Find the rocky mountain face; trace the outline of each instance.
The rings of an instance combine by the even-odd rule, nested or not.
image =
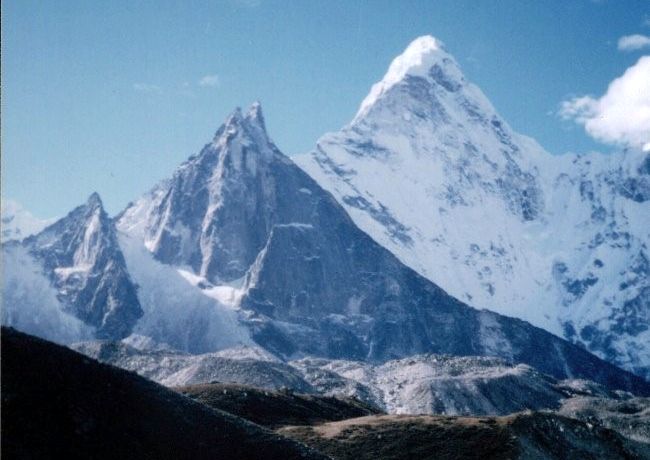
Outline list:
[[[256,104],[245,116],[239,111],[235,111],[215,135],[214,139],[197,156],[192,157],[179,168],[171,179],[161,184],[146,197],[127,209],[118,222],[119,228],[127,230],[136,225],[143,234],[145,244],[158,260],[168,264],[190,267],[193,272],[214,284],[223,284],[242,278],[265,244],[277,214],[281,215],[297,211],[282,200],[290,197],[275,195],[274,175],[269,169],[279,158],[277,150],[267,138],[260,106]]]
[[[525,320],[588,348],[599,356],[644,376],[650,375],[650,296],[648,246],[650,239],[650,154],[631,150],[612,155],[549,155],[534,141],[513,131],[478,88],[464,77],[456,61],[438,40],[428,36],[415,40],[391,65],[383,79],[372,88],[352,122],[338,132],[323,135],[312,153],[295,157],[295,161],[344,206],[356,224],[402,261],[458,299],[473,305]]]
[[[6,284],[2,293],[6,295],[2,322],[9,325],[23,326],[33,312],[42,317],[40,312],[51,311],[53,319],[75,325],[80,330],[85,329],[97,338],[120,339],[130,334],[135,324],[142,314],[135,286],[131,280],[117,238],[113,221],[107,215],[97,194],[93,194],[85,204],[76,208],[63,218],[21,242],[13,242],[2,247],[4,254],[16,263],[4,270]],[[57,335],[57,331],[64,327],[53,320],[44,324],[36,321],[26,327],[27,331],[46,336],[50,334]],[[19,265],[26,271],[31,271],[30,276],[16,276]],[[48,295],[42,292],[32,293],[34,280]]]
[[[200,153],[182,164],[173,176],[127,208],[117,219],[117,227],[133,245],[139,241],[159,263],[176,268],[199,291],[236,311],[239,323],[245,325],[253,341],[284,359],[309,355],[335,358],[380,361],[428,352],[461,355],[495,355],[517,362],[525,362],[557,377],[579,376],[626,387],[634,381],[596,359],[584,351],[526,323],[485,311],[478,311],[457,300],[403,264],[398,259],[359,229],[335,199],[275,147],[266,134],[260,106],[255,103],[245,115],[237,109]],[[137,272],[136,264],[126,252],[128,265]]]
[[[442,263],[447,259],[429,248],[451,248],[478,234],[462,261],[455,259],[435,272],[453,279],[468,266],[479,267],[487,280],[492,274],[517,293],[523,285],[533,292],[537,282],[526,278],[534,267],[525,250],[500,234],[524,241],[548,231],[542,224],[550,221],[546,176],[536,162],[546,154],[531,141],[513,133],[476,88],[465,81],[452,58],[431,37],[416,41],[394,64],[385,79],[373,89],[346,135],[357,136],[335,152],[369,167],[345,170],[322,147],[315,155],[314,177],[332,189],[334,196],[278,149],[267,134],[260,105],[233,112],[206,147],[112,220],[105,214],[98,195],[34,236],[4,245],[3,251],[25,269],[5,270],[7,307],[3,311],[3,322],[66,343],[92,338],[144,340],[161,345],[159,360],[170,349],[209,356],[173,378],[186,384],[185,371],[198,378],[229,367],[231,375],[245,374],[244,365],[208,355],[224,349],[263,350],[282,361],[316,358],[366,362],[373,365],[418,354],[498,357],[508,362],[525,364],[556,378],[586,378],[615,389],[650,393],[650,384],[529,323],[486,310],[472,308],[408,266],[408,253]],[[616,183],[597,175],[585,176],[583,195],[604,198],[617,189],[618,199],[644,206],[646,167],[629,160]],[[615,320],[631,344],[644,335],[644,252],[640,249],[638,261],[629,271],[623,293],[639,292]],[[565,262],[553,251],[554,274],[565,291],[588,299],[598,275],[578,272],[575,258]],[[404,216],[418,217],[444,231],[438,244]],[[612,270],[615,262],[589,253],[579,261],[603,270]],[[369,191],[381,177],[381,190],[397,201],[377,201],[357,186]],[[549,311],[532,307],[529,311],[541,326],[554,324]],[[643,213],[633,209],[625,220],[639,232]],[[607,241],[638,241],[612,232],[601,235]],[[148,370],[157,363],[134,358],[131,362]],[[418,192],[425,183],[428,191],[426,204]],[[627,267],[624,245],[617,260]],[[278,382],[291,374],[276,368]],[[640,175],[634,182],[627,181],[634,167]],[[28,288],[33,281],[45,289],[34,292]],[[449,185],[441,196],[436,180]],[[644,348],[640,345],[628,355],[641,356]],[[578,308],[566,297],[566,312]],[[343,134],[324,144],[333,148]],[[44,322],[28,312],[54,318]],[[608,347],[617,347],[621,342],[604,341]],[[505,311],[514,304],[504,297]],[[499,270],[512,274],[500,279]],[[577,334],[585,329],[573,326]]]

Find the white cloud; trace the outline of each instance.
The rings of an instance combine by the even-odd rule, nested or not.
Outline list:
[[[199,86],[206,87],[215,87],[219,85],[220,81],[219,76],[215,74],[216,75],[207,75],[202,77],[198,82]]]
[[[621,37],[618,41],[618,49],[621,51],[633,51],[642,49],[650,46],[650,36],[643,35],[639,34],[630,35]]]
[[[636,147],[646,149],[650,148],[650,56],[643,56],[621,76],[611,82],[605,94],[598,98],[587,96],[578,97],[562,102],[559,114],[564,120],[572,120],[584,126],[587,133],[596,140],[609,144]]]
[[[140,92],[151,93],[160,93],[162,92],[162,88],[160,86],[153,84],[140,83],[136,83],[134,84],[133,85],[133,89]]]

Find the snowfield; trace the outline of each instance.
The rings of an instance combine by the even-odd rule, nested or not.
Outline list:
[[[455,60],[438,40],[425,36],[414,41],[391,65],[385,77],[371,89],[352,122],[340,131],[322,136],[313,152],[293,159],[343,204],[355,223],[404,262],[454,296],[474,306],[521,318],[560,336],[582,344],[597,355],[642,375],[650,376],[650,264],[647,251],[650,243],[650,155],[639,150],[626,150],[617,154],[551,155],[531,139],[512,131],[478,87],[466,80]]]

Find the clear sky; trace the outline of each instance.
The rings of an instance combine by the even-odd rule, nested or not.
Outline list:
[[[60,216],[85,200],[92,191],[99,191],[110,213],[116,213],[202,147],[234,106],[247,106],[258,98],[262,102],[270,134],[281,150],[290,156],[308,151],[322,134],[339,128],[351,120],[372,83],[380,79],[393,58],[415,38],[428,33],[442,40],[459,62],[467,77],[481,87],[500,113],[516,130],[534,137],[552,153],[612,149],[589,138],[581,126],[562,120],[557,114],[562,101],[581,94],[603,95],[609,83],[649,51],[621,52],[616,48],[620,36],[650,33],[650,0],[485,0],[405,1],[358,0],[90,1],[58,1],[4,0],[2,4],[2,196],[17,200],[39,217]]]

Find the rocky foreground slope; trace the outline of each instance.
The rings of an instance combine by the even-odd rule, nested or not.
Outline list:
[[[243,385],[215,383],[175,388],[180,392],[211,407],[227,411],[307,443],[337,458],[478,458],[644,458],[650,455],[650,401],[642,398],[632,398],[621,400],[599,397],[575,396],[565,399],[559,413],[548,411],[535,413],[528,411],[513,415],[496,417],[390,416],[353,398],[344,399],[296,393],[286,389],[279,391],[265,390]]]
[[[95,361],[61,346],[3,327],[1,332],[2,348],[2,455],[7,458],[124,458],[195,459],[237,458],[318,459],[326,457],[314,451],[235,416],[208,407],[134,374]]]
[[[289,389],[283,389],[279,391],[267,390],[245,385],[218,383],[194,385],[173,388],[179,392],[213,408],[225,411],[264,426],[275,428],[290,425],[314,425],[331,421],[336,421],[383,413],[378,408],[362,402],[355,398],[349,398],[296,393]]]
[[[316,426],[284,427],[277,432],[301,441],[325,453],[335,459],[389,459],[393,460],[413,458],[437,460],[468,459],[521,459],[558,460],[570,458],[597,459],[637,459],[650,458],[650,446],[627,439],[609,429],[550,413],[526,413],[502,417],[477,417],[403,416],[395,415],[373,416],[328,423]]]
[[[642,399],[630,399],[627,406],[614,402],[604,413],[598,410],[599,405],[590,405],[591,415],[574,419],[551,412],[528,412],[498,417],[469,417],[382,415],[378,409],[356,400],[293,393],[288,390],[275,391],[232,384],[215,383],[179,388],[174,392],[135,375],[103,364],[67,349],[11,329],[2,328],[2,443],[4,455],[19,458],[188,458],[384,458],[391,459],[422,458],[527,458],[552,459],[575,458],[650,458],[650,444],[624,430],[618,432],[606,427],[615,412],[619,412],[618,426],[622,426],[624,414],[633,412],[640,421],[647,410]],[[274,433],[245,419],[276,429]],[[295,441],[308,444],[311,450]]]

